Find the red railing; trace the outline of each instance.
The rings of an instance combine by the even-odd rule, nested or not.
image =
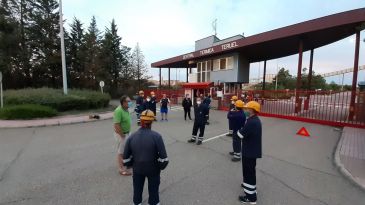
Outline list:
[[[266,116],[283,118],[293,120],[297,120],[335,126],[346,126],[361,127],[365,128],[365,92],[356,92],[355,104],[351,109],[350,105],[351,93],[350,91],[341,92],[321,91],[296,91],[283,90],[279,91],[240,91],[236,94],[247,103],[247,101],[256,100],[261,104],[261,115]],[[220,109],[228,109],[230,101],[232,95],[225,95],[220,104]],[[352,117],[350,110],[353,110]]]

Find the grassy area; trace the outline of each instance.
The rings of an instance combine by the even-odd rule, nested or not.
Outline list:
[[[6,90],[4,93],[4,101],[5,107],[2,111],[2,115],[1,119],[28,119],[48,117],[59,115],[66,115],[112,111],[116,107],[109,105],[110,99],[110,94],[103,94],[97,91],[83,90],[69,90],[68,95],[64,95],[62,89],[42,88],[35,89],[31,88],[26,89],[16,90]],[[47,110],[48,112],[53,114],[46,115]]]

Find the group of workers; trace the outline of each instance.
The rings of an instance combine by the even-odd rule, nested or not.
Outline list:
[[[130,99],[125,96],[121,98],[121,106],[117,108],[114,115],[115,131],[116,135],[123,139],[118,141],[118,161],[121,175],[131,175],[128,168],[133,168],[133,183],[134,193],[133,200],[134,204],[138,205],[142,203],[142,195],[145,178],[148,179],[149,198],[148,203],[151,205],[159,205],[159,194],[160,174],[161,170],[165,169],[169,161],[167,155],[164,143],[160,134],[151,130],[152,122],[156,120],[156,98],[153,92],[144,101],[143,97],[144,93],[139,91],[139,97],[136,103],[136,109],[138,124],[142,127],[137,131],[129,136],[130,128],[130,115],[128,121],[123,119],[130,105]],[[229,133],[226,135],[232,137],[232,145],[233,151],[228,153],[232,156],[232,162],[242,161],[242,167],[243,181],[241,185],[245,194],[239,196],[239,201],[243,203],[252,204],[256,204],[257,199],[256,190],[256,160],[262,157],[262,131],[261,122],[258,116],[260,109],[260,104],[255,101],[251,101],[246,104],[236,96],[232,96],[231,105],[227,115],[229,127]],[[194,104],[187,94],[183,101],[184,115],[185,121],[187,116],[192,120],[190,114],[191,107],[194,107],[194,122],[192,136],[187,143],[195,143],[201,145],[204,138],[204,130],[209,118],[209,112],[211,99],[208,94],[204,99],[197,97]],[[162,120],[167,119],[167,107],[169,101],[165,94],[160,102],[161,104],[161,113],[166,111],[166,118],[162,116]]]
[[[135,112],[137,117],[137,124],[140,125],[140,116],[143,111],[148,110],[152,111],[154,114],[154,121],[157,121],[156,116],[157,99],[154,92],[150,92],[150,96],[147,96],[145,100],[144,98],[145,94],[144,95],[144,91],[139,91],[139,95],[136,100]],[[160,105],[161,121],[168,121],[167,117],[168,111],[168,105],[170,104],[170,100],[166,97],[166,94],[162,94],[164,95],[160,101],[161,107]]]

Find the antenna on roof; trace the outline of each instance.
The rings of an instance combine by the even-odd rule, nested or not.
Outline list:
[[[217,36],[217,19],[216,19],[212,22],[213,32],[214,30],[214,35]]]

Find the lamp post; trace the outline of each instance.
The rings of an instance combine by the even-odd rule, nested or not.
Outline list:
[[[68,94],[67,81],[66,65],[65,54],[64,34],[63,25],[63,19],[62,4],[62,0],[59,0],[60,14],[60,31],[61,47],[61,51],[62,67],[63,85],[63,91],[66,96]]]

